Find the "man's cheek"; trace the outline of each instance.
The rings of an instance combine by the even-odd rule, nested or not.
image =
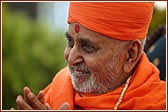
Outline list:
[[[70,51],[71,50],[68,50],[67,46],[64,51],[64,58],[68,63],[68,59]]]

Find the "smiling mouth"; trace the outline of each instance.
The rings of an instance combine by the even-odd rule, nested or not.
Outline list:
[[[80,78],[85,77],[90,75],[90,73],[88,72],[76,70],[73,71],[73,72],[75,76],[75,77]]]
[[[73,73],[76,78],[80,78],[88,76],[90,76],[91,72],[87,69],[86,71],[85,69],[83,70],[78,68],[78,69],[74,67],[71,67],[71,73]]]

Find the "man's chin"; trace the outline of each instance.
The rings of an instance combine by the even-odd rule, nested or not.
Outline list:
[[[88,93],[86,94],[94,92],[93,91],[93,85],[94,87],[93,82],[89,83],[88,81],[82,81],[84,82],[80,81],[74,81],[76,82],[72,81],[73,89],[74,87],[75,91],[82,93]]]

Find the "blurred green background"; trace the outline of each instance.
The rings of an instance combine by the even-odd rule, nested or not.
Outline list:
[[[64,35],[66,29],[61,29],[57,28],[54,32],[50,25],[38,22],[37,20],[30,17],[26,11],[19,11],[13,10],[9,8],[10,4],[5,2],[1,4],[2,6],[2,63],[2,103],[2,110],[10,109],[12,107],[16,107],[15,101],[18,94],[22,95],[24,86],[27,86],[31,88],[33,92],[37,94],[39,90],[43,89],[46,86],[52,81],[52,79],[57,72],[66,65],[63,54],[66,42]],[[166,10],[160,10],[155,7],[153,14],[153,18],[149,30],[149,35],[157,29],[161,25],[166,25]]]

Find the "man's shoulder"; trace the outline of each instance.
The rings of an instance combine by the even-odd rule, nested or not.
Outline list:
[[[56,75],[56,76],[63,75],[69,75],[69,68],[67,67],[65,67],[61,69]]]
[[[146,81],[148,82],[144,83],[141,85],[135,88],[130,89],[126,92],[124,101],[129,104],[131,109],[140,109],[138,110],[145,109],[155,110],[165,109],[166,105],[166,83],[163,81]]]
[[[58,81],[58,80],[62,81],[66,79],[69,79],[70,78],[70,74],[69,69],[68,67],[65,67],[63,68],[57,73],[53,79],[53,81]]]

